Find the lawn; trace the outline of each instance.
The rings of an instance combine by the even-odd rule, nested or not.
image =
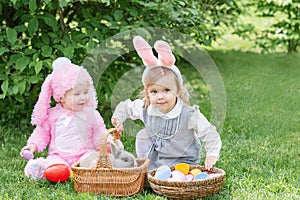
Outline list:
[[[300,54],[273,54],[265,55],[233,51],[209,51],[217,66],[223,79],[226,92],[226,118],[221,135],[223,146],[220,159],[216,166],[225,170],[227,174],[225,182],[219,194],[211,195],[207,199],[300,199],[300,114],[299,110],[300,88]],[[32,127],[20,127],[16,124],[16,128],[0,127],[1,151],[0,158],[1,162],[0,173],[0,199],[110,199],[104,196],[98,197],[91,194],[77,194],[73,187],[73,179],[69,180],[65,183],[54,184],[47,181],[32,181],[24,177],[23,171],[26,161],[19,157],[19,151],[32,131]],[[148,186],[142,193],[123,199],[166,199],[154,194]],[[209,91],[197,91],[203,94],[199,104],[205,114],[210,117]],[[124,144],[133,152],[134,137],[124,136]],[[187,77],[197,78],[188,67],[184,67],[181,72]]]

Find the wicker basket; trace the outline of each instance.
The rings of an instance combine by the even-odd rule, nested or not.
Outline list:
[[[165,180],[160,180],[154,177],[155,173],[156,173],[156,169],[151,170],[148,174],[148,181],[153,191],[159,194],[172,199],[192,199],[204,197],[213,194],[218,193],[222,187],[226,175],[224,170],[215,168],[208,173],[220,173],[220,176],[216,176],[216,177],[203,180],[194,181],[186,182],[169,181]],[[203,166],[191,165],[189,169],[200,168],[203,172],[207,171]],[[174,170],[174,166],[172,166],[170,170]]]
[[[114,136],[116,136],[116,128],[111,128],[105,133],[101,139],[100,144],[100,154],[98,159],[96,168],[87,168],[79,167],[79,161],[72,165],[72,169],[74,176],[74,186],[75,190],[79,193],[95,193],[97,196],[102,194],[114,196],[116,197],[129,196],[136,194],[143,190],[147,182],[147,173],[150,161],[147,159],[137,159],[137,167],[129,168],[112,168],[111,163],[109,159],[107,150],[106,145],[107,137],[110,133],[114,133]]]

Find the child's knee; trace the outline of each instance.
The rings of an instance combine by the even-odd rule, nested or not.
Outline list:
[[[137,134],[136,138],[141,140],[148,139],[149,139],[149,138],[146,128],[145,128],[141,130],[137,133]]]
[[[137,134],[136,139],[136,146],[146,146],[148,149],[148,146],[151,146],[153,142],[151,140],[149,137],[146,129],[144,129],[140,130]]]
[[[26,176],[31,178],[34,179],[43,179],[44,177],[44,173],[45,167],[46,169],[45,163],[43,158],[39,158],[37,159],[33,159],[28,161],[27,165],[25,167],[24,172]]]
[[[142,129],[142,130],[138,132],[136,139],[136,149],[137,157],[142,158],[146,158],[153,144],[153,143],[149,137],[147,132],[146,129]]]

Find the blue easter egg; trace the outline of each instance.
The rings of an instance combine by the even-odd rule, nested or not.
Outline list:
[[[154,177],[160,180],[168,180],[166,179],[170,178],[171,174],[171,170],[170,167],[163,165],[165,166],[161,166],[158,168],[157,169]]]
[[[204,172],[197,174],[194,178],[194,180],[203,180],[208,178],[210,176],[205,172]]]

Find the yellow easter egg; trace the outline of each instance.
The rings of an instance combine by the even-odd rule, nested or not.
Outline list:
[[[183,163],[179,163],[175,165],[175,170],[181,171],[184,175],[187,175],[189,173],[190,169],[190,168],[189,164]]]
[[[195,168],[193,169],[192,169],[189,173],[193,175],[193,176],[197,176],[195,175],[202,173],[201,169]]]
[[[72,178],[74,178],[74,173],[75,172],[71,171],[70,176]]]

